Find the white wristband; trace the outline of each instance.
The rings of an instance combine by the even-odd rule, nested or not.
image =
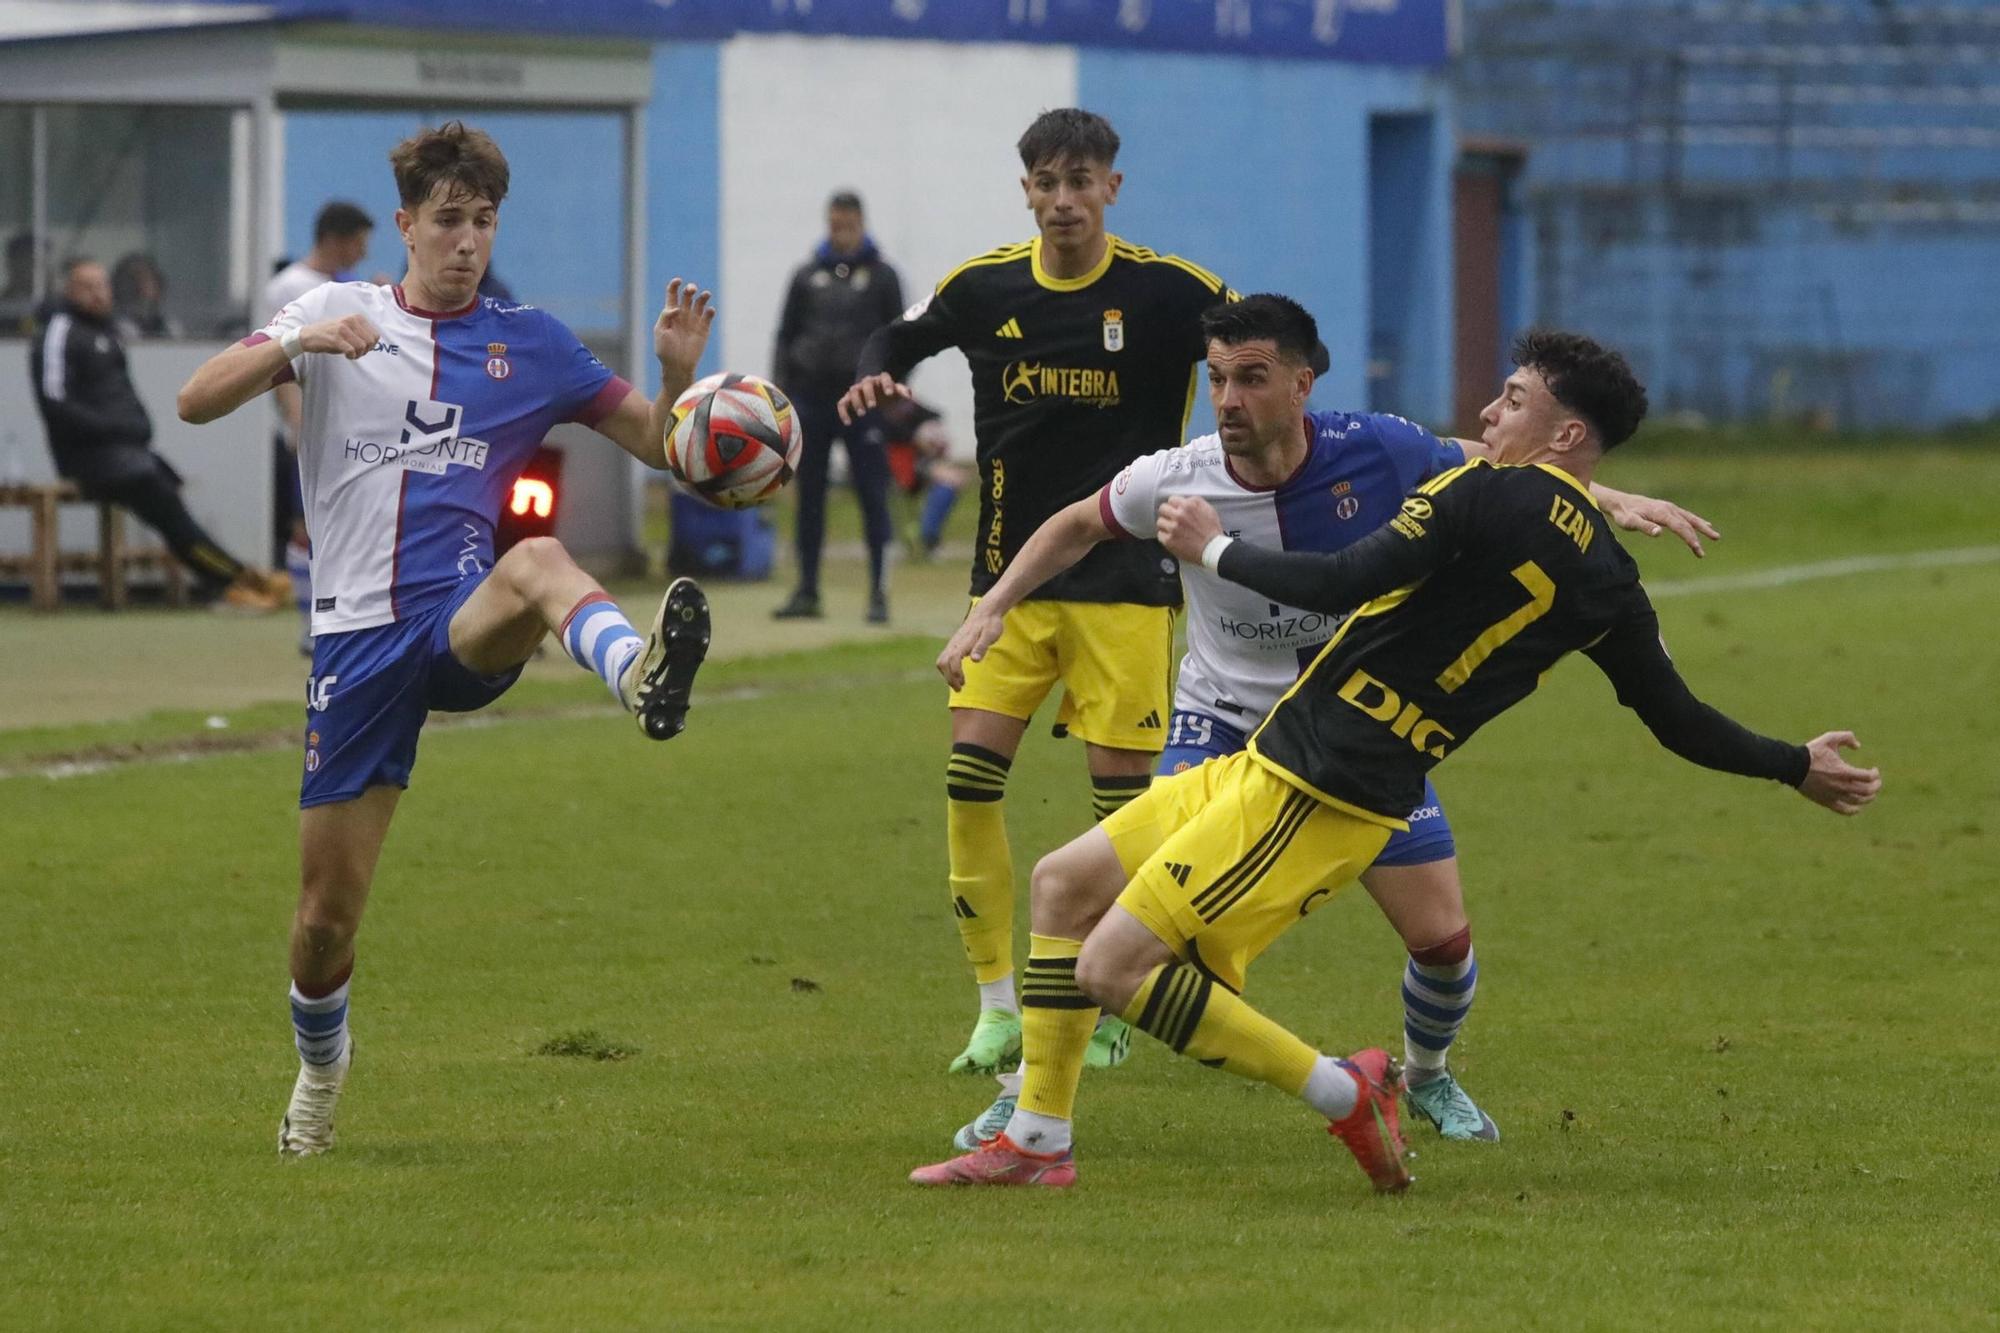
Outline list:
[[[1200,563],[1212,573],[1219,572],[1217,568],[1221,554],[1235,539],[1223,532],[1212,538],[1205,544],[1200,557]]]
[[[302,330],[295,327],[286,330],[277,341],[288,361],[296,362],[303,353],[302,342]]]

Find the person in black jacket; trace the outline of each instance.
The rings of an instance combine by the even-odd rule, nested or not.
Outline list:
[[[832,196],[827,207],[828,236],[792,277],[776,338],[773,376],[795,405],[804,437],[797,483],[798,507],[795,532],[799,581],[790,599],[773,613],[778,618],[819,618],[821,611],[818,580],[831,449],[836,436],[844,440],[854,485],[862,506],[870,563],[869,623],[886,623],[888,616],[884,571],[892,529],[888,508],[888,465],[879,437],[841,427],[835,405],[855,377],[861,347],[875,330],[896,318],[903,308],[900,280],[865,231],[863,205],[855,193],[844,191]]]
[[[275,610],[285,602],[281,578],[249,568],[222,548],[192,517],[179,495],[181,478],[151,447],[152,424],[128,371],[125,354],[112,320],[113,294],[106,268],[95,260],[79,259],[67,263],[64,292],[33,343],[29,369],[58,474],[76,483],[88,498],[121,504],[159,532],[175,555],[192,571],[204,593],[246,610]]]

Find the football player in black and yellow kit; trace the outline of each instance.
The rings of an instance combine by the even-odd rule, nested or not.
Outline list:
[[[1797,746],[1753,734],[1695,698],[1673,668],[1637,571],[1587,489],[1602,453],[1627,439],[1644,413],[1645,396],[1621,358],[1576,335],[1534,334],[1517,347],[1518,369],[1484,417],[1494,461],[1473,461],[1420,484],[1387,527],[1335,554],[1265,550],[1227,537],[1207,501],[1177,496],[1161,505],[1158,532],[1168,549],[1282,604],[1327,613],[1358,608],[1240,752],[1166,779],[1037,867],[1036,930],[1084,941],[1031,967],[1027,984],[1046,1001],[1029,1010],[1027,1082],[1009,1129],[977,1152],[914,1173],[916,1182],[1067,1185],[1075,1180],[1069,1138],[1082,1035],[1101,1004],[1188,1056],[1282,1088],[1319,1110],[1382,1191],[1408,1185],[1396,1109],[1401,1073],[1379,1048],[1340,1061],[1319,1053],[1240,998],[1248,963],[1370,863],[1422,791],[1426,774],[1494,717],[1532,693],[1546,672],[1573,650],[1588,655],[1666,748],[1705,767],[1784,782],[1837,813],[1852,814],[1876,796],[1880,777],[1841,758],[1854,736],[1834,731]]]
[[[971,583],[975,600],[999,577],[1016,551],[1049,516],[1102,487],[1135,458],[1182,442],[1204,349],[1201,311],[1235,295],[1213,274],[1191,262],[1131,244],[1104,231],[1104,210],[1116,200],[1122,177],[1113,167],[1120,140],[1107,121],[1085,110],[1044,112],[1019,140],[1024,193],[1040,234],[970,259],[868,342],[841,414],[849,420],[908,390],[902,382],[916,363],[950,346],[964,352],[975,380],[974,425],[981,505]],[[1019,1052],[1020,1019],[1013,981],[1014,875],[1002,808],[1008,773],[1027,722],[1058,682],[1065,689],[1057,726],[1085,743],[1096,817],[1103,818],[1146,787],[1170,720],[1173,610],[1179,602],[1178,566],[1154,541],[1102,545],[1008,614],[1004,636],[950,696],[953,741],[946,774],[950,900],[980,992],[980,1018],[953,1071],[992,1071]],[[1124,1057],[1129,1032],[1110,1020],[1092,1038],[1090,1063],[1112,1065]]]

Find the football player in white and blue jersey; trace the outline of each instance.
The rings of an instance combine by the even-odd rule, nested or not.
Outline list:
[[[1395,518],[1408,490],[1489,450],[1481,442],[1442,438],[1396,415],[1304,411],[1313,376],[1306,363],[1320,342],[1312,315],[1286,297],[1263,293],[1211,311],[1203,320],[1218,432],[1136,460],[1096,495],[1055,514],[1024,546],[1005,576],[979,601],[937,660],[948,681],[987,649],[1013,602],[1104,539],[1150,537],[1161,501],[1195,495],[1213,504],[1230,533],[1272,549],[1331,552],[1348,546]],[[1427,782],[1422,800],[1361,879],[1409,950],[1401,982],[1409,1101],[1448,1138],[1494,1140],[1499,1130],[1448,1071],[1447,1054],[1472,1005],[1477,975],[1452,834],[1436,791]],[[1346,618],[1278,605],[1199,566],[1181,565],[1187,613],[1187,652],[1181,663],[1168,740],[1157,771],[1162,777],[1238,750]],[[1669,527],[1697,552],[1713,528],[1676,505],[1599,486],[1592,489],[1607,515],[1624,527],[1656,534]],[[1109,841],[1097,829],[1037,864],[1034,878],[1100,876],[1107,906],[1127,880]],[[957,1137],[967,1150],[1001,1132],[1016,1110],[1017,1076],[1003,1076],[1003,1095]],[[1036,938],[1083,939],[1090,922],[1054,922],[1033,927]]]
[[[455,121],[406,140],[390,154],[402,205],[394,216],[409,255],[402,284],[326,283],[295,299],[257,333],[203,365],[179,393],[181,418],[197,425],[223,416],[279,383],[297,381],[304,396],[298,451],[312,559],[314,657],[308,688],[301,797],[301,891],[290,937],[291,1011],[301,1068],[279,1136],[281,1154],[305,1157],[332,1146],[334,1107],[352,1057],[346,1016],[355,939],[380,849],[414,762],[427,711],[474,711],[501,696],[549,631],[658,740],[680,732],[710,629],[706,601],[692,580],[674,581],[644,637],[554,538],[526,539],[495,560],[494,529],[503,499],[551,427],[570,420],[590,426],[651,467],[664,467],[664,428],[673,400],[690,385],[714,316],[708,293],[674,280],[653,333],[662,389],[652,400],[601,364],[558,319],[536,308],[478,297],[510,179],[506,160],[490,136]]]

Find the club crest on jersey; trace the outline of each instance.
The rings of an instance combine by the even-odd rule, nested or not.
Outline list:
[[[511,373],[511,365],[505,356],[507,345],[503,343],[489,343],[488,348],[489,358],[485,364],[485,372],[494,380],[505,380]]]
[[[1357,498],[1350,494],[1341,497],[1336,503],[1335,510],[1337,517],[1342,520],[1352,520],[1360,510],[1359,502]]]
[[[1121,310],[1112,309],[1103,312],[1103,346],[1106,351],[1115,352],[1121,351],[1125,344],[1125,329]]]

